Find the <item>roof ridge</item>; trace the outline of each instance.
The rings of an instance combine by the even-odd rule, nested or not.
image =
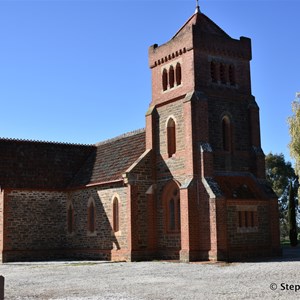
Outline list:
[[[178,36],[178,35],[186,25],[190,22],[192,18],[194,18],[195,15],[200,14],[200,10],[199,12],[196,12],[192,15],[190,17],[180,28],[173,36],[171,39],[173,39]]]
[[[113,138],[108,139],[97,143],[96,142],[95,146],[99,146],[110,143],[114,142],[118,140],[120,140],[124,138],[130,137],[141,133],[145,132],[145,128],[140,128],[142,129],[139,129],[122,134]]]
[[[14,138],[10,138],[0,137],[0,141],[4,141],[19,142],[26,142],[33,143],[46,144],[63,145],[80,146],[95,146],[92,144],[83,144],[79,143],[63,142],[50,141],[38,140],[28,139]]]

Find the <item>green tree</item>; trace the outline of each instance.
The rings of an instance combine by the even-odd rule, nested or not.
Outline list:
[[[290,182],[289,193],[288,209],[289,223],[289,237],[291,246],[297,246],[298,243],[297,238],[297,233],[296,214],[296,207],[294,190],[292,182]]]
[[[266,165],[266,177],[274,191],[278,197],[279,205],[280,227],[281,239],[285,239],[289,236],[288,217],[288,204],[289,186],[290,182],[294,182],[293,188],[295,192],[298,187],[298,179],[292,166],[290,162],[286,161],[283,154],[274,154],[270,153],[265,157]]]
[[[296,99],[293,101],[292,106],[293,115],[292,116],[288,118],[289,128],[289,132],[291,137],[291,141],[289,145],[291,157],[295,158],[295,169],[299,177],[300,177],[300,93],[296,93]]]

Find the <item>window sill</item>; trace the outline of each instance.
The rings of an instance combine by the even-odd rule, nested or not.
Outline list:
[[[97,236],[97,232],[96,231],[92,232],[88,231],[87,234],[87,236],[94,237],[92,236]]]
[[[166,231],[166,234],[169,235],[180,235],[180,231]]]
[[[254,227],[238,227],[237,230],[238,233],[249,233],[258,232],[258,227],[256,226]]]

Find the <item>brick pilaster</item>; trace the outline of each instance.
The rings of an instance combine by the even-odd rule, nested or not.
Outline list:
[[[183,102],[184,107],[183,109],[184,117],[184,121],[185,143],[185,173],[188,177],[194,174],[193,152],[194,152],[193,143],[193,130],[192,109],[192,97],[188,95],[184,101]]]
[[[137,214],[137,187],[133,185],[129,184],[128,183],[127,190],[127,202],[128,230],[127,236],[128,244],[128,259],[130,262],[133,258],[133,251],[136,250],[137,246],[137,228],[135,222]]]
[[[185,262],[189,262],[190,260],[190,224],[189,203],[189,193],[188,188],[185,188],[180,190],[180,200],[181,222],[181,244],[180,257],[180,261]]]

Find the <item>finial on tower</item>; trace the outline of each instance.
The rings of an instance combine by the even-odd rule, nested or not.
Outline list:
[[[200,11],[199,0],[196,0],[196,8],[195,13],[200,13]]]

